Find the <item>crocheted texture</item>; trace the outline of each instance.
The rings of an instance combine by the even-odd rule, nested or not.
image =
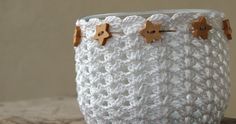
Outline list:
[[[79,47],[74,47],[75,51],[76,70],[77,74],[76,79],[77,84],[78,102],[85,119],[88,124],[207,124],[219,124],[227,105],[229,97],[229,69],[228,64],[229,60],[227,39],[224,34],[222,27],[223,14],[215,12],[189,12],[179,12],[172,14],[165,13],[165,14],[158,13],[146,18],[139,16],[133,15],[122,18],[114,16],[109,16],[104,19],[92,18],[87,21],[82,19],[77,21],[76,25],[81,27],[84,36]],[[158,22],[162,24],[162,27],[169,29],[174,28],[177,32],[168,32],[162,33],[162,40],[149,44],[145,42],[145,39],[138,33],[145,23],[146,19],[152,22]],[[193,37],[190,31],[192,20],[196,19],[200,16],[205,16],[208,22],[212,27],[209,33],[208,39],[204,40]],[[110,23],[110,32],[121,32],[113,34],[104,47],[97,42],[93,38],[95,31],[96,25],[100,24],[105,22]]]

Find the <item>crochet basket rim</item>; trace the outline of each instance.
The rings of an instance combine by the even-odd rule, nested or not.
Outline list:
[[[140,16],[147,17],[153,14],[163,14],[172,15],[178,13],[215,13],[220,15],[224,15],[224,13],[217,10],[209,9],[164,9],[162,10],[145,11],[129,12],[122,12],[112,13],[98,14],[86,16],[83,17],[78,19],[78,20],[82,19],[87,21],[92,18],[96,18],[103,19],[107,17],[108,16],[117,16],[123,18],[127,16],[136,15]]]

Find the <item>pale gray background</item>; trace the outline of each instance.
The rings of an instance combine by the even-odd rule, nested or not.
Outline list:
[[[80,0],[0,0],[0,101],[11,101],[23,99],[27,99],[57,96],[76,96],[74,79],[75,77],[72,38],[74,29],[74,25],[77,17],[99,13],[131,11],[142,11],[163,9],[184,8],[203,8],[216,9],[225,12],[228,17],[231,21],[232,28],[236,30],[236,18],[235,14],[236,10],[236,0],[161,0]],[[229,106],[225,116],[236,117],[236,42],[233,41],[229,43],[231,50],[231,66],[232,94]]]

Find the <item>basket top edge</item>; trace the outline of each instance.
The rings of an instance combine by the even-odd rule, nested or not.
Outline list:
[[[82,19],[87,21],[88,20],[92,18],[96,18],[103,19],[107,17],[108,16],[117,16],[121,18],[123,18],[127,16],[136,15],[140,16],[147,17],[153,14],[162,14],[173,15],[177,13],[215,13],[220,15],[225,14],[221,12],[216,10],[208,9],[163,9],[161,10],[145,11],[129,12],[122,12],[112,13],[98,14],[87,16],[85,16],[79,19],[78,20]]]

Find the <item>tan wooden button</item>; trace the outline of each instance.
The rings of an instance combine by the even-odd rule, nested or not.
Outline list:
[[[146,21],[145,27],[140,31],[140,34],[145,38],[147,43],[151,43],[155,40],[159,40],[161,38],[160,29],[160,24],[154,24],[150,21]]]
[[[79,45],[81,40],[81,30],[79,26],[76,26],[74,34],[73,43],[73,44],[75,47]]]
[[[105,23],[103,24],[97,25],[96,28],[96,33],[94,37],[95,40],[98,40],[101,45],[105,45],[107,41],[107,39],[111,37],[111,33],[109,31],[109,24]]]
[[[224,33],[229,41],[230,40],[232,39],[232,30],[230,24],[229,19],[225,19],[227,20],[223,20],[223,27]]]
[[[199,20],[194,20],[192,23],[193,29],[192,33],[194,37],[201,37],[203,39],[207,39],[208,37],[209,30],[213,29],[211,28],[213,27],[208,24],[207,23],[206,18],[203,16],[201,16],[197,19]]]

